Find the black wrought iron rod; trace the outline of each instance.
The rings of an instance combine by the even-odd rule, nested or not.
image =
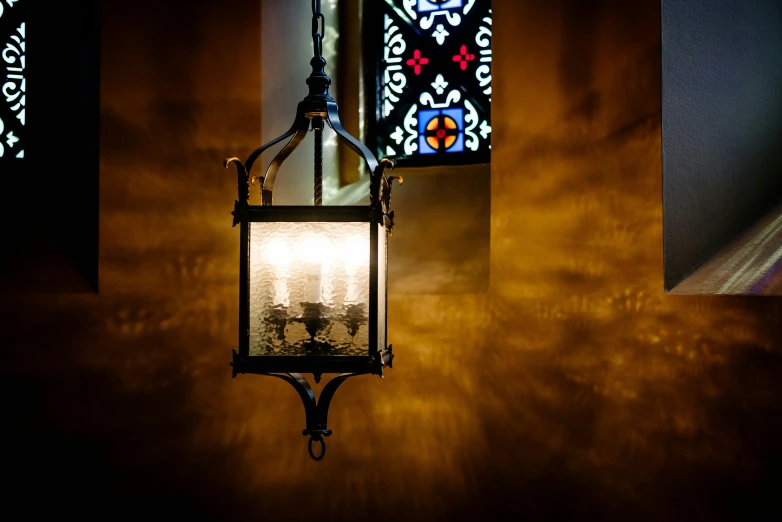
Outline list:
[[[313,119],[315,146],[314,160],[315,164],[314,173],[314,206],[322,206],[323,182],[323,128],[322,119],[318,118]]]

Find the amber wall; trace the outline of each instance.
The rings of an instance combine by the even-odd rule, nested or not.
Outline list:
[[[231,381],[228,363],[237,328],[237,231],[229,227],[235,180],[219,166],[223,157],[255,148],[260,132],[257,1],[142,2],[105,3],[102,33],[101,296],[3,296],[2,361],[6,450],[15,486],[5,506],[18,502],[28,510],[101,516],[104,520],[175,515],[196,519],[451,520],[746,520],[782,508],[777,494],[782,486],[782,348],[780,300],[769,298],[668,297],[663,293],[660,135],[660,24],[658,2],[550,0],[545,2],[494,0],[494,152],[492,168],[491,289],[486,295],[394,296],[390,305],[390,337],[399,358],[384,380],[367,377],[347,382],[333,402],[328,456],[318,464],[306,456],[301,404],[285,383],[245,375]],[[458,207],[440,217],[460,227]],[[411,181],[394,195],[417,190]]]

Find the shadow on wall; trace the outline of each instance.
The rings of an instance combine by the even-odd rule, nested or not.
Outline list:
[[[560,86],[563,97],[570,100],[579,100],[568,116],[591,120],[599,109],[600,99],[599,94],[593,86],[596,33],[603,3],[599,0],[592,2],[585,2],[581,0],[566,0],[563,4],[563,39],[562,44],[564,52],[560,55]]]

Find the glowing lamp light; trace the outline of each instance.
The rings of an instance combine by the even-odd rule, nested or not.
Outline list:
[[[387,241],[393,226],[394,213],[390,209],[391,184],[401,178],[385,176],[385,168],[394,166],[390,160],[378,161],[366,147],[346,132],[340,123],[337,104],[329,94],[330,79],[325,74],[325,61],[322,57],[322,17],[319,0],[313,0],[313,46],[312,73],[308,80],[309,94],[299,105],[294,123],[288,132],[254,151],[244,163],[234,157],[226,160],[224,165],[235,164],[238,177],[238,197],[234,209],[234,226],[240,225],[240,264],[239,343],[232,360],[233,374],[256,374],[280,378],[293,385],[304,403],[306,418],[305,436],[310,436],[308,447],[311,457],[319,461],[325,454],[324,438],[332,434],[327,425],[328,408],[335,391],[347,378],[365,374],[383,375],[384,369],[391,366],[393,358],[392,347],[387,344],[386,308],[387,300]],[[322,161],[323,131],[326,124],[365,161],[370,174],[370,204],[366,206],[322,206]],[[314,130],[315,152],[314,181],[314,206],[274,206],[273,188],[277,172],[284,161],[301,142],[310,129]],[[263,151],[284,140],[289,141],[272,161],[263,177],[250,176],[253,164]],[[325,385],[318,401],[303,373],[312,373],[317,383],[325,373],[340,374]],[[249,205],[250,186],[256,179],[261,189],[261,205]],[[313,452],[313,442],[322,445],[319,454]]]

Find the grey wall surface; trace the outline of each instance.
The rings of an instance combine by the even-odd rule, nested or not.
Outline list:
[[[780,144],[782,140],[782,2],[777,0],[662,0],[662,118],[665,288],[669,290],[684,279],[728,241],[750,225],[779,200],[782,186]]]

